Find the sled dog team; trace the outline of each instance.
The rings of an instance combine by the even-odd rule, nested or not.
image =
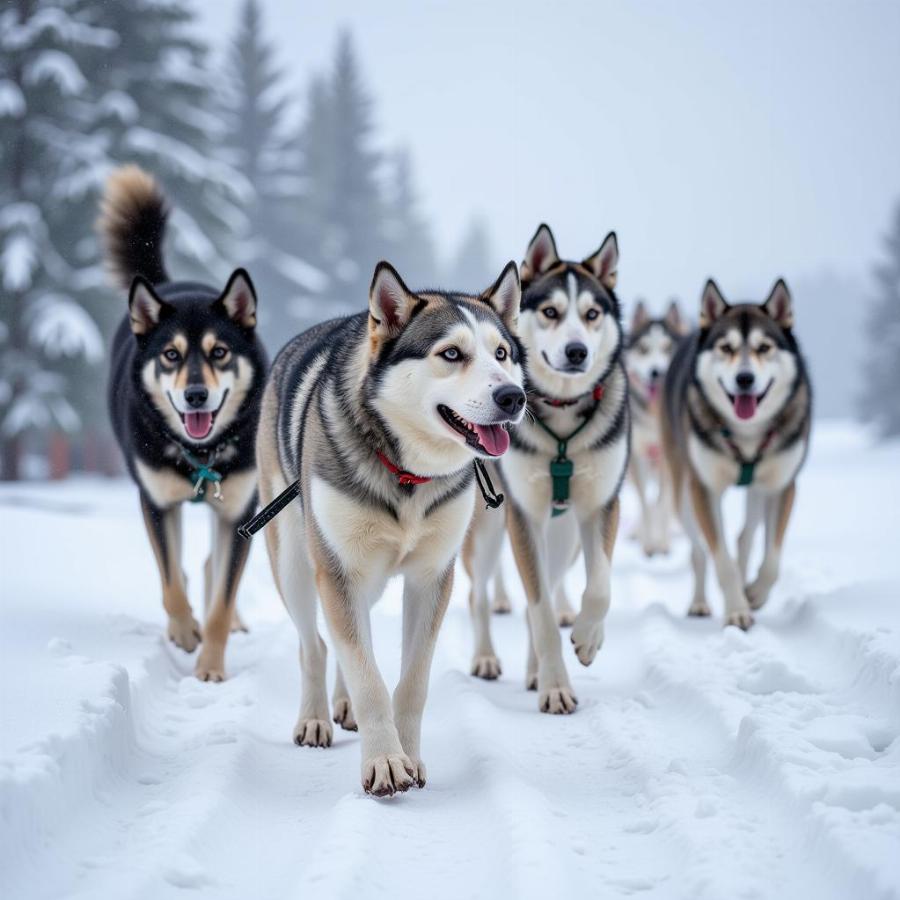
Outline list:
[[[457,554],[470,575],[474,649],[471,674],[493,680],[502,670],[491,637],[491,585],[497,609],[507,607],[497,566],[507,534],[527,599],[528,655],[526,682],[543,713],[572,713],[578,702],[569,679],[559,624],[571,624],[570,639],[579,663],[590,666],[603,643],[622,482],[629,473],[641,503],[637,536],[646,554],[667,552],[675,514],[690,541],[694,583],[689,615],[708,616],[705,571],[711,556],[725,602],[725,623],[747,629],[776,581],[797,478],[809,445],[811,398],[808,377],[794,336],[792,298],[780,279],[764,302],[730,304],[711,280],[702,293],[698,327],[690,332],[676,305],[656,319],[639,303],[626,335],[616,291],[620,249],[614,232],[581,262],[561,257],[550,228],[540,225],[518,267],[511,261],[483,294],[412,290],[388,262],[377,264],[366,309],[313,327],[289,341],[270,366],[255,334],[257,299],[249,274],[238,268],[222,289],[170,279],[161,252],[169,205],[156,183],[136,166],[126,166],[110,176],[100,222],[111,270],[128,293],[128,313],[113,339],[109,395],[112,424],[134,482],[160,575],[170,640],[189,653],[200,645],[195,674],[207,682],[224,680],[227,634],[242,627],[235,596],[250,545],[243,535],[263,526],[274,581],[299,634],[302,693],[293,741],[304,746],[329,747],[334,723],[361,734],[363,788],[378,797],[425,784],[421,724],[435,642],[451,593]],[[374,658],[369,610],[394,574],[404,575],[401,678],[391,694]],[[214,512],[211,551],[205,566],[203,626],[194,618],[181,565],[181,503],[202,502]],[[733,485],[746,486],[747,510],[735,557],[726,546],[720,498]],[[562,591],[564,576],[583,557],[586,585],[577,615]],[[337,673],[330,705],[326,683],[326,646],[317,628],[319,602],[337,655]],[[763,562],[752,580],[746,568],[758,525],[764,524]]]

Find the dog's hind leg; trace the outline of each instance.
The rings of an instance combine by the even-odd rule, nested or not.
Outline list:
[[[408,573],[405,580],[403,603],[403,639],[401,676],[393,695],[394,718],[402,747],[414,766],[414,778],[419,787],[423,787],[426,780],[426,770],[421,758],[421,723],[427,692],[431,663],[439,629],[448,605],[452,588],[454,568],[452,564],[436,578],[432,573]]]
[[[493,580],[492,591],[491,613],[500,615],[507,614],[512,611],[512,606],[506,586],[502,563],[498,563],[497,570]]]
[[[494,511],[478,509],[474,515],[465,539],[463,550],[463,562],[471,581],[469,603],[474,632],[474,650],[470,672],[474,676],[489,680],[498,678],[502,670],[492,642],[488,585],[492,577],[500,568],[500,555],[505,531],[503,514]]]
[[[345,682],[339,662],[336,666],[336,674],[335,685],[332,697],[333,715],[333,721],[340,725],[342,729],[349,731],[358,731],[358,726],[353,711],[352,703]]]
[[[610,577],[612,553],[618,528],[619,514],[619,500],[616,496],[609,505],[581,522],[581,537],[586,569],[586,585],[582,600],[582,606],[572,628],[571,639],[580,662],[586,666],[592,663],[604,640],[604,621],[610,605],[611,593]]]
[[[219,682],[225,680],[225,651],[229,634],[232,629],[237,590],[249,553],[250,543],[237,533],[236,522],[216,513],[213,518],[211,582],[210,589],[210,599],[203,628],[203,645],[195,667],[195,674],[202,681]],[[239,521],[249,518],[256,504],[255,493],[252,500],[241,514]]]
[[[791,482],[785,490],[777,494],[765,497],[765,547],[763,560],[756,578],[746,589],[748,600],[752,609],[760,609],[767,601],[769,594],[777,579],[780,567],[781,549],[795,498],[796,482]]]
[[[555,714],[567,714],[575,711],[577,699],[569,681],[562,655],[561,640],[552,601],[552,595],[548,580],[545,539],[540,529],[514,501],[508,498],[509,507],[507,521],[513,551],[527,598],[529,619],[534,650],[537,658],[537,686],[539,694],[538,704],[540,711]]]
[[[181,565],[181,514],[180,505],[160,510],[142,491],[140,498],[143,516],[149,537],[159,569],[163,595],[163,604],[168,616],[167,632],[169,639],[187,652],[191,652],[197,647],[201,637],[200,626],[194,617],[187,597],[184,577]]]

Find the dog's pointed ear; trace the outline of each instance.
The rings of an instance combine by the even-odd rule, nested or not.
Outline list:
[[[630,329],[631,334],[634,334],[642,328],[650,319],[650,318],[643,300],[638,300],[633,313]]]
[[[616,233],[613,231],[608,234],[596,252],[583,261],[583,265],[589,269],[607,288],[612,289],[616,286],[619,252]]]
[[[136,336],[144,336],[154,329],[161,319],[165,317],[172,309],[171,305],[158,297],[150,283],[141,276],[134,276],[129,293],[129,314],[131,330]]]
[[[673,299],[669,304],[664,320],[668,328],[674,333],[678,335],[684,335],[687,331],[687,327],[682,315],[677,301]]]
[[[423,301],[409,290],[396,270],[387,261],[381,261],[376,265],[369,293],[370,333],[383,338],[395,337],[407,324],[416,305]]]
[[[496,282],[482,294],[482,298],[493,308],[510,331],[516,331],[521,298],[521,286],[517,267],[514,261],[510,261],[504,268]]]
[[[792,328],[794,323],[792,298],[784,279],[779,278],[773,287],[768,298],[763,305],[764,311],[783,328],[787,329]]]
[[[222,294],[213,305],[221,305],[229,317],[238,325],[247,329],[254,329],[257,323],[257,297],[255,289],[248,273],[242,268],[238,268],[232,273]]]
[[[706,284],[702,296],[699,323],[701,329],[708,329],[722,315],[726,312],[729,306],[714,280],[710,278]]]
[[[540,275],[559,262],[559,258],[554,237],[548,225],[541,223],[531,240],[526,251],[521,267],[521,281],[528,281]]]

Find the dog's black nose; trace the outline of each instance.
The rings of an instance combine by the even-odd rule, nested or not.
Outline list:
[[[740,372],[736,377],[736,385],[742,390],[749,390],[753,385],[755,381],[755,375],[751,372]]]
[[[191,385],[186,388],[184,392],[185,402],[191,407],[196,408],[201,406],[206,403],[209,393],[207,388],[202,385]]]
[[[566,344],[565,353],[568,361],[574,365],[579,365],[584,362],[587,356],[587,348],[583,343],[577,342]]]
[[[661,374],[657,368],[650,369],[649,377],[651,381],[655,381],[659,378]]]
[[[506,413],[511,416],[517,415],[521,411],[525,404],[526,398],[524,391],[520,388],[511,384],[506,384],[499,387],[494,391],[493,396],[494,402]]]

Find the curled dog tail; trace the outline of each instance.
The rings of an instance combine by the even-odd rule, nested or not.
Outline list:
[[[108,179],[102,200],[98,227],[104,243],[108,267],[116,282],[128,290],[135,275],[141,275],[154,285],[168,280],[162,256],[162,244],[169,210],[167,201],[156,181],[147,173],[135,165],[126,165],[115,170]]]

